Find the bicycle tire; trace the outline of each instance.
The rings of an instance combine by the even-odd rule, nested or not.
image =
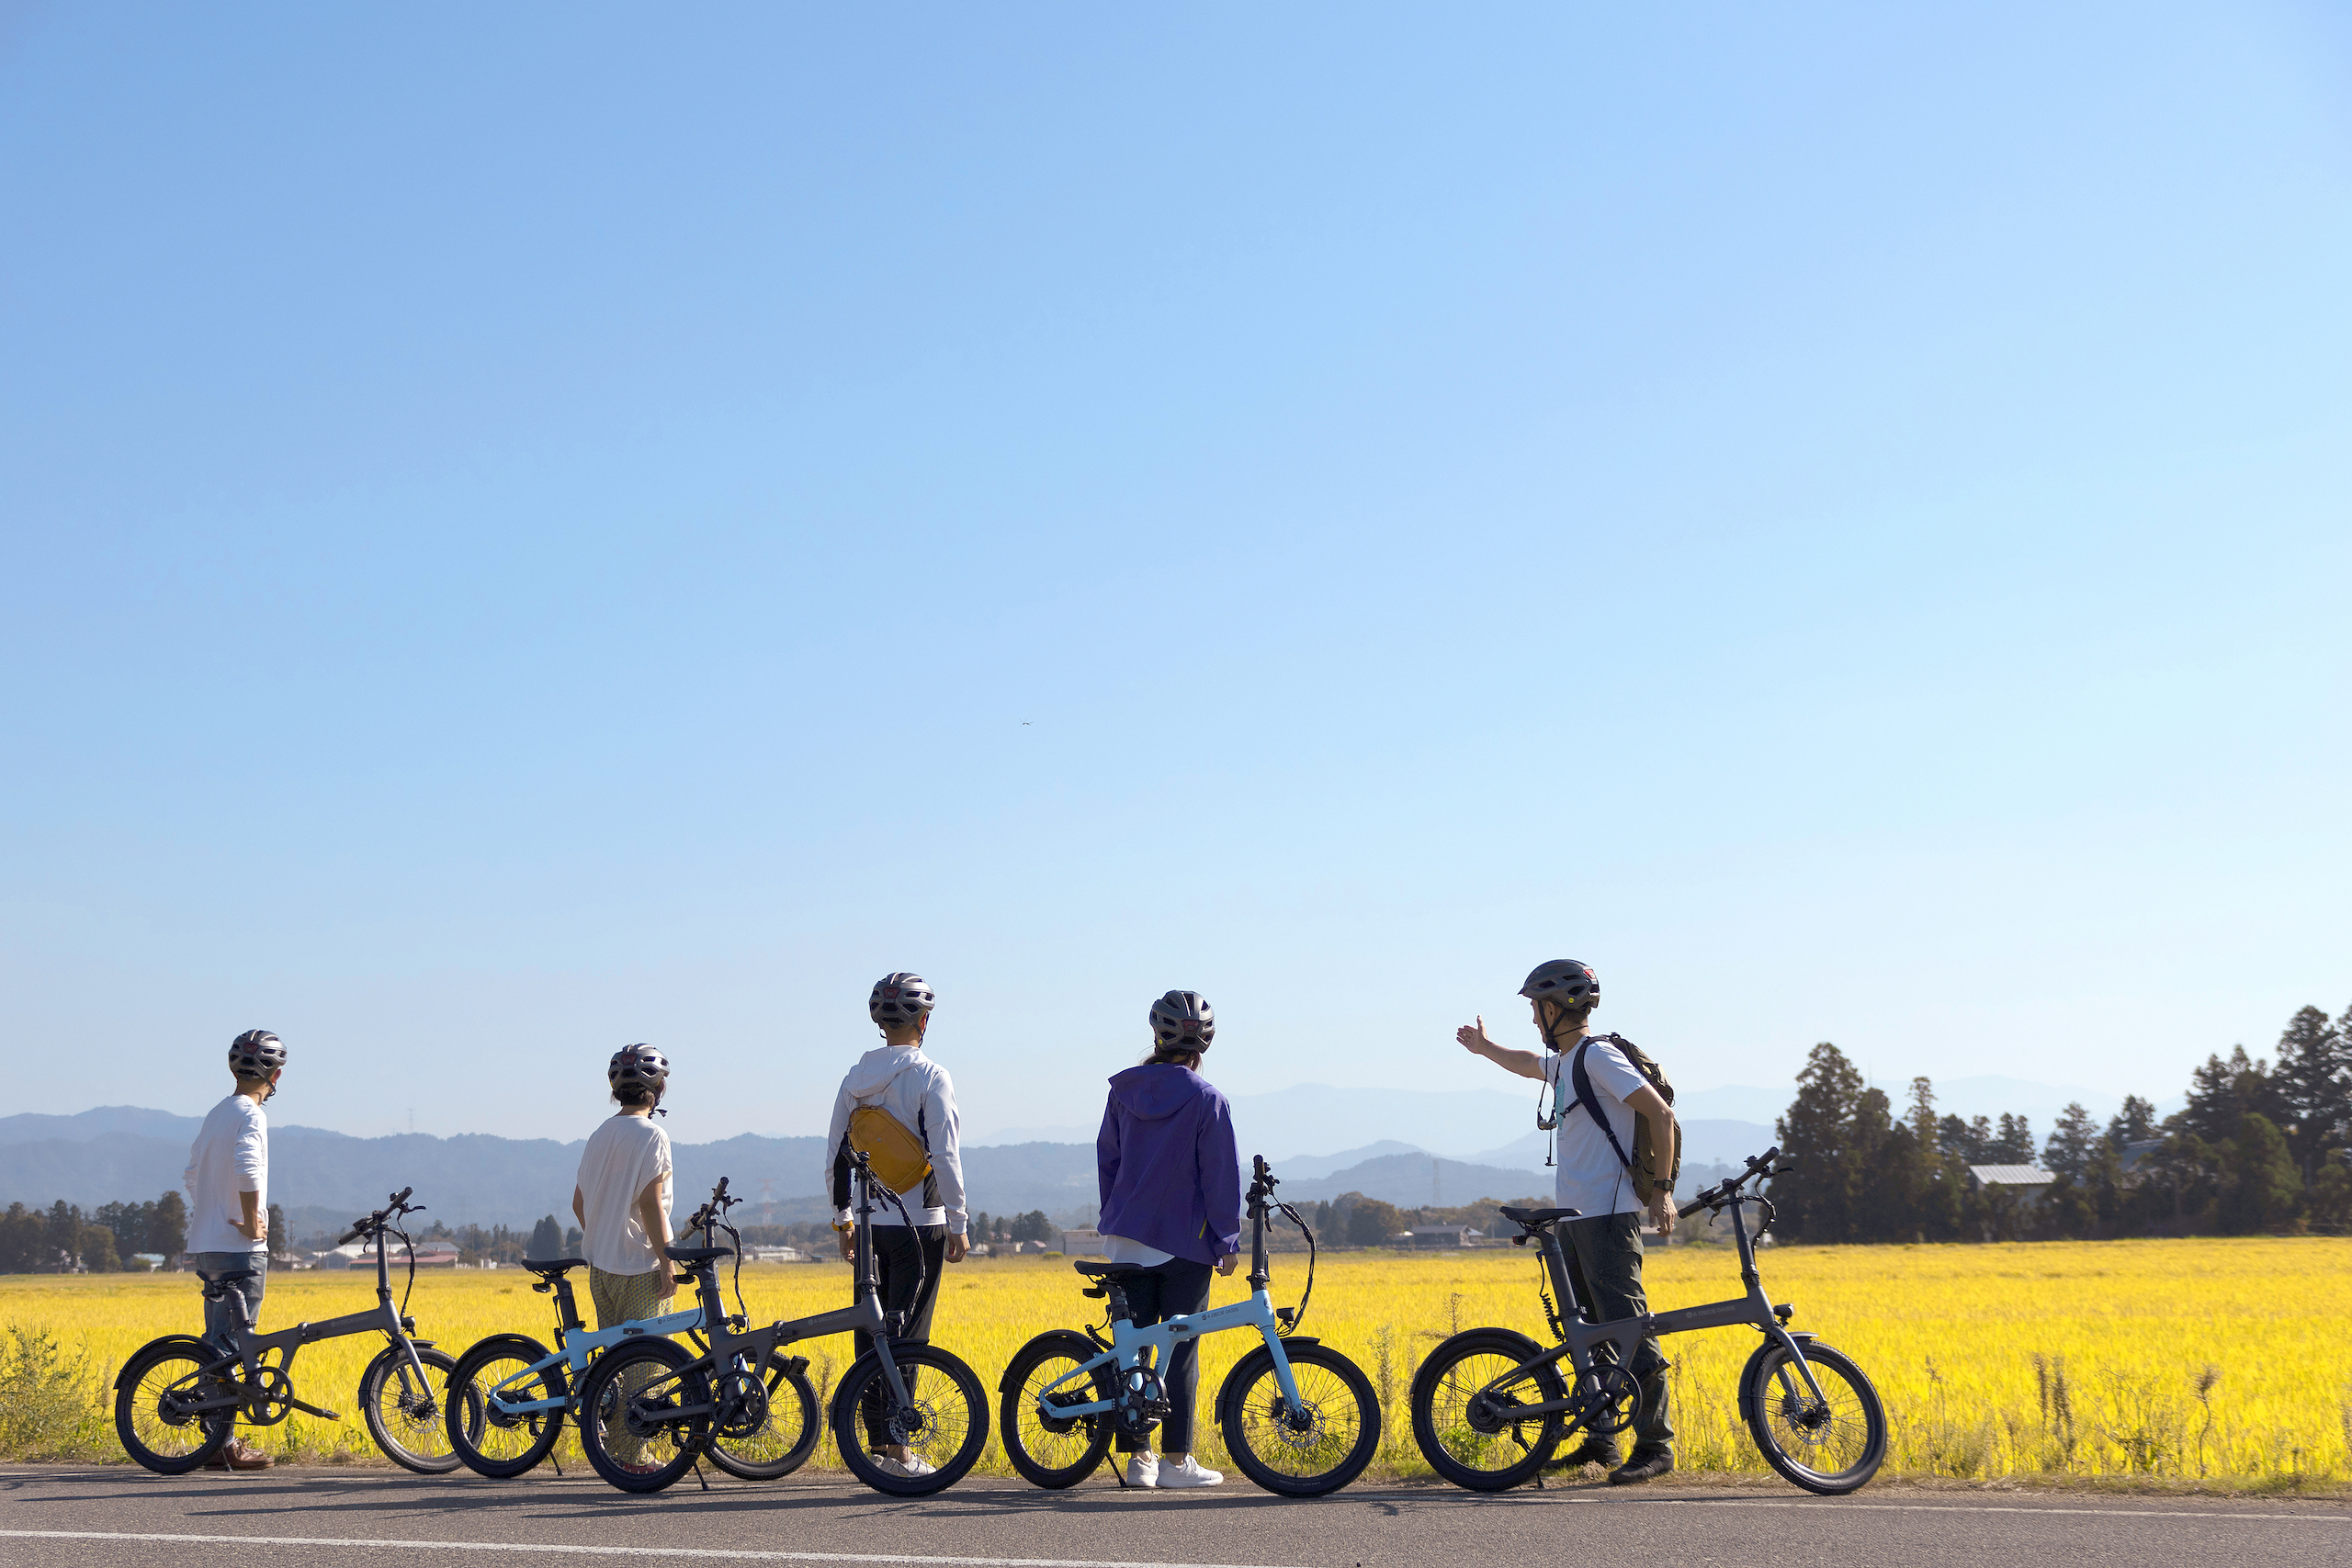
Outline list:
[[[553,1356],[542,1343],[523,1335],[498,1335],[479,1341],[458,1358],[448,1380],[452,1394],[446,1402],[445,1418],[451,1446],[466,1467],[490,1479],[509,1479],[524,1475],[543,1461],[561,1436],[564,1408],[510,1416],[500,1414],[490,1398],[490,1390]],[[569,1400],[569,1381],[560,1361],[517,1388],[536,1398]]]
[[[584,1452],[600,1477],[621,1491],[648,1494],[667,1488],[684,1474],[705,1446],[709,1426],[707,1415],[664,1421],[657,1431],[633,1438],[620,1424],[621,1379],[641,1366],[649,1375],[639,1388],[667,1378],[672,1385],[660,1395],[670,1405],[709,1404],[708,1379],[690,1350],[667,1338],[650,1337],[629,1341],[601,1353],[581,1382],[572,1408]],[[666,1438],[675,1451],[656,1464],[635,1460],[627,1445],[634,1439],[640,1453],[653,1449]]]
[[[934,1469],[916,1477],[882,1469],[876,1456],[868,1451],[860,1404],[870,1389],[877,1394],[886,1422],[896,1417],[877,1357],[871,1350],[854,1362],[835,1392],[830,1417],[844,1464],[863,1483],[886,1494],[901,1496],[929,1495],[954,1484],[971,1470],[985,1449],[989,1422],[985,1390],[976,1373],[960,1359],[938,1347],[912,1341],[892,1342],[889,1351],[910,1390],[916,1428],[907,1434],[906,1446]]]
[[[406,1370],[406,1359],[398,1345],[390,1345],[364,1370],[357,1391],[363,1416],[376,1445],[396,1463],[419,1474],[447,1474],[460,1468],[463,1461],[454,1447],[448,1447],[448,1422],[442,1413],[452,1404],[450,1375],[456,1365],[454,1359],[435,1348],[416,1346],[416,1354],[426,1373],[426,1386],[421,1398],[401,1373]],[[475,1398],[468,1420],[480,1421],[480,1401]],[[439,1372],[442,1385],[435,1391],[431,1379]],[[385,1402],[389,1393],[391,1404],[388,1414]]]
[[[1082,1335],[1069,1331],[1051,1331],[1034,1337],[1016,1353],[1001,1381],[1000,1430],[1006,1456],[1020,1475],[1044,1489],[1066,1489],[1086,1480],[1102,1464],[1113,1439],[1112,1423],[1104,1415],[1069,1418],[1059,1431],[1048,1426],[1037,1404],[1045,1385],[1102,1354],[1101,1348]],[[1099,1370],[1083,1388],[1087,1398],[1114,1398],[1117,1385],[1108,1367]]]
[[[1479,1328],[1457,1334],[1433,1350],[1416,1373],[1408,1399],[1416,1445],[1434,1472],[1452,1483],[1475,1492],[1502,1492],[1539,1476],[1565,1435],[1564,1418],[1557,1413],[1518,1423],[1473,1421],[1469,1404],[1481,1390],[1542,1354],[1542,1348],[1531,1338],[1505,1328]],[[1518,1404],[1549,1403],[1569,1397],[1556,1363],[1549,1363],[1513,1380],[1514,1385],[1532,1382],[1535,1400],[1515,1399]],[[1531,1423],[1539,1426],[1532,1439],[1525,1429]],[[1508,1458],[1509,1462],[1480,1462]]]
[[[1307,1426],[1295,1427],[1273,1410],[1280,1394],[1272,1351],[1262,1344],[1237,1363],[1220,1390],[1217,1404],[1221,1429],[1228,1451],[1246,1476],[1261,1488],[1283,1495],[1311,1496],[1334,1492],[1357,1478],[1377,1451],[1382,1423],[1380,1406],[1368,1378],[1347,1356],[1321,1344],[1292,1339],[1283,1346],[1306,1411]]]
[[[164,1393],[222,1359],[220,1352],[209,1345],[185,1336],[171,1336],[153,1341],[133,1353],[115,1381],[114,1416],[118,1437],[130,1458],[153,1472],[169,1475],[183,1474],[199,1468],[214,1456],[233,1433],[235,1413],[232,1408],[198,1416],[172,1416],[160,1408]]]
[[[1769,1337],[1747,1362],[1740,1383],[1740,1408],[1768,1464],[1786,1480],[1805,1490],[1823,1495],[1849,1495],[1869,1482],[1884,1460],[1888,1440],[1887,1420],[1874,1386],[1850,1358],[1819,1342],[1803,1345],[1804,1356],[1826,1396],[1826,1407],[1814,1401],[1782,1345]],[[1827,1472],[1806,1461],[1837,1458],[1840,1468]]]
[[[714,1427],[707,1450],[716,1467],[741,1480],[763,1481],[778,1479],[797,1470],[812,1453],[822,1432],[817,1393],[805,1373],[805,1359],[786,1357],[780,1348],[768,1350],[762,1380],[767,1393],[769,1415],[758,1431],[744,1438],[730,1438]]]

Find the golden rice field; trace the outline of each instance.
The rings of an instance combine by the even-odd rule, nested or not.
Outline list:
[[[1960,1477],[2170,1477],[2244,1485],[2346,1481],[2352,1462],[2352,1240],[2301,1238],[1780,1249],[1763,1257],[1768,1290],[1798,1308],[1794,1322],[1855,1358],[1881,1389],[1893,1427],[1888,1473]],[[1498,1323],[1545,1339],[1532,1252],[1502,1249],[1439,1256],[1344,1253],[1324,1260],[1306,1328],[1355,1357],[1385,1394],[1386,1468],[1397,1475],[1427,1473],[1410,1438],[1406,1393],[1420,1357],[1453,1329]],[[50,1333],[109,1376],[133,1348],[157,1335],[197,1327],[199,1303],[187,1275],[0,1278],[0,1328]],[[933,1337],[973,1364],[989,1388],[1020,1344],[1046,1327],[1080,1325],[1089,1303],[1062,1259],[974,1260],[949,1271]],[[1734,1405],[1736,1376],[1757,1337],[1731,1328],[1668,1340],[1681,1465],[1704,1472],[1763,1470]],[[421,1277],[412,1308],[423,1331],[453,1353],[492,1331],[521,1331],[548,1340],[551,1310],[520,1272],[502,1270]],[[833,1265],[747,1267],[742,1284],[755,1317],[798,1317],[846,1302],[849,1272]],[[1647,1271],[1655,1310],[1736,1295],[1736,1258],[1725,1249],[1691,1247],[1653,1252]],[[270,1328],[365,1308],[373,1278],[354,1273],[275,1275],[265,1315]],[[350,1412],[358,1372],[381,1342],[354,1337],[306,1348],[297,1360],[297,1387],[311,1401]],[[372,1461],[373,1450],[356,1416],[340,1428],[299,1416],[256,1438],[303,1457]],[[1227,1333],[1204,1342],[1200,1452],[1213,1465],[1224,1453],[1205,1418],[1216,1386],[1254,1337]],[[848,1342],[805,1342],[813,1379],[827,1390],[847,1363]],[[84,1422],[76,1457],[117,1457],[110,1426]],[[1305,1274],[1302,1255],[1276,1257],[1275,1299],[1292,1301]],[[1216,1282],[1216,1304],[1243,1294],[1238,1277]],[[986,1469],[1010,1473],[993,1442]],[[839,1463],[827,1445],[812,1463]]]

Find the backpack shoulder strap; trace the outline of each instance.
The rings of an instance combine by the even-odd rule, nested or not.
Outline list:
[[[1576,1100],[1589,1115],[1601,1131],[1624,1168],[1629,1172],[1634,1171],[1634,1163],[1615,1134],[1612,1126],[1600,1105],[1585,1064],[1585,1056],[1597,1037],[1589,1037],[1578,1045],[1569,1064]]]

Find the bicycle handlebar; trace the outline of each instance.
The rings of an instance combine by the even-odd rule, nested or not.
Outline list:
[[[354,1223],[349,1230],[335,1245],[340,1247],[373,1234],[383,1225],[389,1216],[425,1211],[425,1205],[413,1205],[406,1202],[414,1191],[412,1185],[390,1196],[386,1206]]]
[[[1728,1179],[1696,1194],[1690,1202],[1677,1209],[1677,1218],[1686,1218],[1702,1211],[1713,1210],[1744,1196],[1741,1190],[1747,1183],[1760,1177],[1777,1176],[1792,1170],[1796,1163],[1793,1158],[1774,1166],[1781,1154],[1780,1146],[1774,1145],[1761,1156],[1747,1157],[1744,1162],[1747,1168],[1741,1175]]]

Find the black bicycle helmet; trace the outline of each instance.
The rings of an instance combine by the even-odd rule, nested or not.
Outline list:
[[[1577,961],[1562,959],[1544,962],[1530,973],[1519,994],[1529,998],[1557,1000],[1572,1008],[1599,1000],[1600,989],[1597,976],[1590,967]]]
[[[608,1065],[608,1083],[616,1093],[649,1089],[659,1096],[665,1087],[671,1067],[666,1056],[656,1048],[642,1043],[625,1046],[614,1054]]]
[[[1214,1010],[1199,993],[1187,990],[1171,990],[1153,1003],[1148,1013],[1157,1043],[1162,1048],[1181,1048],[1205,1051],[1215,1037]]]
[[[247,1031],[235,1037],[229,1050],[228,1061],[233,1074],[241,1078],[262,1078],[287,1065],[288,1053],[277,1036],[269,1031],[255,1029]]]
[[[935,993],[922,977],[911,972],[895,972],[876,983],[869,998],[869,1013],[875,1022],[885,1029],[902,1028],[911,1025],[935,1007]]]

